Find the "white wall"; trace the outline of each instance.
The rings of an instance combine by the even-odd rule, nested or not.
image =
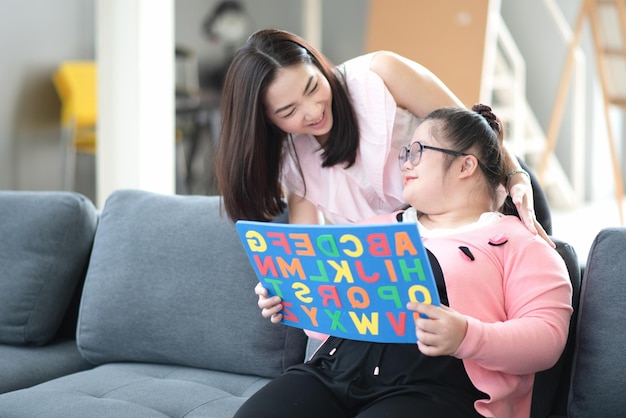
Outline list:
[[[95,59],[95,31],[94,0],[0,0],[0,49],[4,54],[0,68],[0,78],[3,82],[3,93],[0,97],[0,189],[22,189],[51,190],[60,189],[62,184],[59,121],[60,104],[51,82],[51,76],[60,61],[72,59]],[[547,129],[566,47],[558,42],[558,36],[543,5],[543,0],[502,0],[502,14],[519,47],[526,59],[528,99],[543,127]],[[332,61],[338,63],[362,52],[367,14],[367,0],[322,0],[322,49]],[[612,193],[611,167],[606,162],[606,133],[602,131],[604,125],[597,96],[597,85],[588,80],[587,86],[588,107],[587,142],[585,150],[588,198]],[[201,35],[200,26],[203,18],[211,11],[217,0],[175,0],[175,41],[195,49],[207,66],[219,60],[219,52]],[[293,0],[244,0],[244,5],[252,15],[255,28],[278,27],[302,34],[301,12],[302,2]],[[557,154],[567,154],[568,139],[572,134],[571,112],[568,106],[557,145]],[[556,0],[568,20],[573,25],[581,0]],[[79,186],[82,177],[93,181],[93,161],[79,161]],[[582,42],[586,50],[591,49],[588,33]],[[589,80],[593,80],[595,68],[592,64],[587,72]],[[95,197],[94,190],[79,189],[90,197]],[[415,40],[423,43],[427,48],[428,40]],[[563,164],[568,171],[567,160],[563,158]],[[590,54],[587,60],[593,64],[593,58]],[[623,140],[623,131],[618,139]]]
[[[94,37],[93,0],[56,0],[52,2],[47,0],[0,0],[0,49],[2,56],[0,67],[0,79],[2,83],[2,93],[0,97],[0,189],[29,189],[40,190],[59,189],[62,183],[59,120],[60,103],[52,84],[51,77],[61,60],[94,59]]]
[[[60,139],[60,102],[52,84],[51,78],[59,63],[65,60],[95,60],[95,0],[0,0],[0,49],[3,53],[0,78],[3,82],[3,93],[0,97],[0,189],[33,190],[58,190],[62,188],[62,151]],[[323,34],[322,47],[333,61],[340,62],[361,52],[367,2],[359,0],[323,0],[322,15],[327,27]],[[201,35],[200,26],[202,20],[213,8],[218,0],[175,0],[175,42],[197,49],[201,61],[210,66],[219,56],[219,52]],[[301,2],[292,0],[246,0],[242,2],[253,17],[254,28],[277,27],[302,34]],[[95,160],[90,156],[78,156],[76,190],[95,200]],[[350,26],[346,27],[346,16],[350,16]]]

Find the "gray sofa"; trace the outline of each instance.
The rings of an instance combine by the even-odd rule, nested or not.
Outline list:
[[[0,192],[0,393],[28,387],[53,378],[87,369],[92,366],[79,353],[74,339],[78,299],[87,267],[98,220],[96,210],[92,203],[81,195],[43,192]],[[0,410],[0,418],[7,415]]]
[[[271,324],[260,316],[253,289],[257,281],[232,224],[220,215],[218,197],[165,196],[129,190],[112,193],[99,217],[92,204],[76,193],[0,192],[0,230],[3,236],[0,284],[0,379],[3,393],[0,397],[0,417],[231,417],[243,400],[290,365],[304,360],[307,340],[301,330]],[[64,315],[78,286],[85,275],[74,341],[59,334]]]
[[[100,214],[81,194],[60,192],[0,192],[0,418],[63,417],[230,417],[243,401],[288,366],[306,359],[308,342],[301,330],[268,323],[259,313],[253,288],[257,282],[233,226],[221,212],[218,196],[168,196],[133,190],[120,190],[111,195]],[[587,262],[578,324],[574,315],[568,346],[556,366],[536,376],[532,417],[568,416],[577,417],[620,416],[626,409],[625,385],[626,362],[620,356],[625,337],[621,330],[621,317],[626,313],[623,250],[626,246],[626,230],[618,228],[601,232]],[[555,239],[569,269],[574,289],[574,308],[579,313],[580,267],[572,247]],[[284,215],[274,221],[286,222]]]

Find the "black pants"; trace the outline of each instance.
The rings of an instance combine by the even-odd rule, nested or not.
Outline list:
[[[234,418],[305,418],[309,417],[340,418],[356,417],[360,418],[375,417],[413,418],[480,417],[473,407],[474,400],[487,397],[471,384],[460,360],[445,356],[439,357],[428,357],[421,354],[415,344],[380,344],[346,340],[330,337],[307,364],[294,366],[253,395],[238,411]]]
[[[425,418],[480,417],[475,411],[469,411],[470,415],[464,414],[459,415],[459,410],[450,404],[435,402],[431,399],[413,394],[392,395],[371,403],[355,413],[348,411],[322,383],[314,376],[305,374],[287,373],[275,379],[251,397],[240,409],[233,418],[261,418],[265,417],[280,418],[346,418],[350,417],[367,418]]]

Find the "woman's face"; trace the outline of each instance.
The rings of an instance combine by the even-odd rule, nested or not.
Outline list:
[[[267,116],[273,124],[287,133],[298,134],[309,134],[315,136],[322,143],[327,139],[333,123],[332,110],[332,93],[328,81],[314,64],[298,64],[279,69],[273,82],[269,84],[264,98],[265,110]]]

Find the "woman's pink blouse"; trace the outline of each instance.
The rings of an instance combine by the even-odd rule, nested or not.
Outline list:
[[[347,86],[358,119],[360,135],[359,149],[355,164],[347,169],[342,165],[323,168],[319,144],[313,136],[304,134],[294,135],[294,144],[305,182],[301,178],[294,155],[286,150],[282,173],[282,183],[287,191],[299,196],[303,196],[317,206],[328,223],[341,224],[358,222],[376,215],[392,211],[402,206],[402,184],[397,158],[400,147],[408,144],[420,120],[405,109],[398,108],[394,99],[381,78],[369,68],[374,52],[348,61],[336,69],[345,72]]]

